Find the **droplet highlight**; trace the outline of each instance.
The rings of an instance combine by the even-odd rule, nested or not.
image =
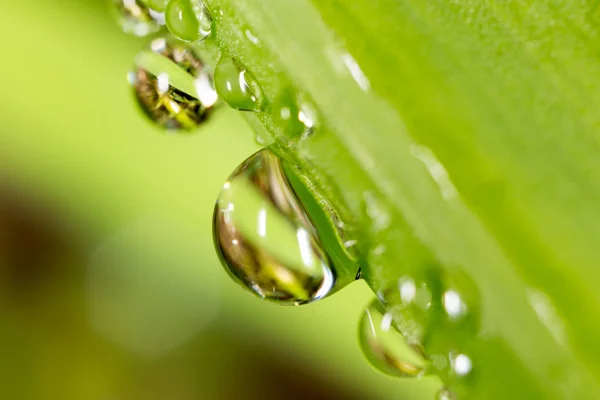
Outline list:
[[[205,4],[200,0],[171,0],[166,7],[165,16],[166,24],[170,32],[176,37],[184,41],[195,42],[203,40],[209,36],[212,30],[212,18]]]
[[[193,47],[169,38],[162,37],[152,40],[149,49],[141,51],[136,57],[134,70],[129,74],[129,81],[134,90],[135,96],[142,111],[154,122],[161,127],[170,130],[191,130],[203,123],[212,111],[218,99],[214,86],[211,72],[204,63]]]
[[[243,111],[261,111],[264,102],[262,90],[252,73],[242,64],[237,60],[227,56],[222,56],[215,69],[215,86],[218,94],[229,106],[235,109]]]
[[[141,37],[149,35],[158,31],[161,27],[161,16],[159,12],[153,10],[139,0],[111,0],[114,15],[124,32],[130,34]]]
[[[225,269],[240,285],[261,298],[289,305],[296,305],[313,302],[327,296],[344,278],[338,281],[339,275],[333,269],[314,225],[301,202],[292,188],[279,158],[268,150],[262,150],[249,158],[237,168],[225,184],[215,206],[213,221],[213,231],[215,246]]]
[[[385,374],[402,377],[422,377],[427,370],[428,363],[418,346],[409,344],[401,333],[396,329],[392,313],[385,311],[379,300],[375,300],[364,312],[359,325],[359,341],[364,355],[374,367]]]

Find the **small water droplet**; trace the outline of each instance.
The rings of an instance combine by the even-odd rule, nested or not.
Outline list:
[[[222,56],[217,65],[215,72],[215,85],[218,95],[231,107],[243,111],[261,111],[263,103],[263,93],[255,78],[247,68],[237,60],[227,56]]]
[[[442,388],[438,393],[436,399],[437,400],[456,400],[456,398],[451,391],[446,388]]]
[[[136,58],[134,71],[129,73],[128,80],[134,89],[137,100],[143,112],[153,121],[161,127],[171,130],[189,130],[195,128],[207,118],[218,98],[213,86],[211,73],[193,48],[183,43],[162,37],[153,40],[150,45],[150,49],[141,51]]]
[[[277,124],[281,127],[283,135],[293,140],[303,140],[312,136],[317,130],[319,123],[318,115],[316,108],[307,96],[299,93],[293,90],[288,90],[281,95],[275,103],[282,104],[275,116],[277,120]]]
[[[261,298],[277,301],[282,304],[297,305],[311,302],[327,296],[331,292],[338,277],[332,268],[315,228],[303,205],[294,192],[279,158],[265,148],[249,158],[236,169],[225,185],[215,206],[213,224],[215,245],[225,268],[238,283]]]
[[[208,37],[212,30],[212,19],[210,13],[202,0],[171,0],[167,5],[165,13],[166,24],[170,32],[175,36],[183,41],[194,42],[200,41]]]
[[[111,0],[114,12],[118,21],[124,32],[138,36],[146,36],[156,32],[161,28],[161,24],[153,15],[152,10],[141,1],[137,0]],[[155,16],[159,16],[160,13],[155,13]]]
[[[376,299],[365,311],[359,324],[359,340],[364,354],[374,367],[387,374],[404,377],[420,377],[425,373],[427,364],[417,347],[411,347],[400,332],[395,327],[392,314],[384,311],[383,305]]]

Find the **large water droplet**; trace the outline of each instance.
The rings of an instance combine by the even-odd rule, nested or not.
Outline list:
[[[403,377],[420,377],[425,373],[427,365],[419,347],[410,345],[395,327],[392,314],[384,311],[383,305],[377,299],[366,309],[361,319],[359,327],[359,340],[364,354],[374,367],[387,374]]]
[[[160,19],[160,13],[151,9],[139,0],[111,0],[114,7],[114,12],[118,21],[124,32],[138,36],[146,36],[156,32],[161,28]]]
[[[334,286],[338,287],[346,281],[352,281],[353,275],[347,278],[334,272],[315,227],[305,208],[290,185],[287,174],[279,158],[268,150],[262,150],[249,158],[236,169],[224,186],[214,210],[213,230],[215,245],[225,268],[238,283],[260,297],[284,304],[304,304],[320,299],[331,293]]]
[[[264,102],[262,90],[252,73],[242,64],[237,60],[227,56],[222,56],[217,65],[215,72],[215,85],[217,92],[222,99],[232,108],[244,111],[260,111]]]
[[[201,0],[171,0],[166,8],[165,15],[166,24],[169,30],[173,35],[182,40],[192,42],[201,41],[210,35],[212,28],[212,19],[208,10]]]
[[[160,126],[172,130],[189,130],[195,128],[207,118],[218,98],[213,86],[211,73],[206,67],[194,48],[183,43],[165,38],[157,38],[151,42],[150,49],[140,52],[136,58],[134,71],[130,73],[129,80],[135,91],[136,97],[143,112],[153,121]]]

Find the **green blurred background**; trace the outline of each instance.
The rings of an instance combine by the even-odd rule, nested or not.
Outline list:
[[[374,295],[363,281],[355,283],[329,299],[303,307],[281,307],[255,299],[228,280],[215,255],[210,232],[214,199],[231,170],[258,148],[252,133],[237,113],[223,107],[194,135],[167,135],[147,122],[135,106],[125,77],[135,54],[148,41],[124,35],[113,20],[104,1],[5,1],[2,7],[0,76],[2,80],[0,119],[0,399],[8,399],[328,399],[431,399],[435,391],[434,382],[393,379],[379,374],[368,365],[359,350],[355,329],[363,309]]]

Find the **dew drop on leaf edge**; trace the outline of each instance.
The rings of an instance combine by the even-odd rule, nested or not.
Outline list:
[[[253,74],[241,63],[237,60],[224,54],[220,59],[215,69],[215,87],[219,96],[232,108],[242,111],[261,111],[264,102],[262,90]]]
[[[137,101],[144,114],[157,125],[168,130],[183,131],[195,129],[209,117],[218,99],[210,70],[204,63],[193,47],[168,37],[160,37],[151,41],[149,48],[140,52],[136,58],[134,69],[129,75],[129,81],[133,89]]]
[[[197,42],[205,39],[211,34],[212,28],[212,18],[205,4],[200,0],[171,0],[168,4],[165,11],[165,18],[166,24],[170,32],[176,37],[181,40],[189,42]]]
[[[215,246],[224,267],[233,279],[256,296],[282,304],[295,305],[313,302],[330,294],[337,282],[338,276],[333,268],[312,222],[290,185],[278,157],[265,148],[250,157],[238,167],[226,182],[215,206],[213,220],[213,233]]]

